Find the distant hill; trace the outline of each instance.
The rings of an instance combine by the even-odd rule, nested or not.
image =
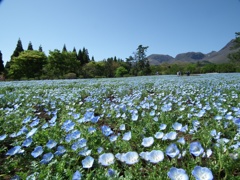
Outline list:
[[[209,53],[205,54],[200,52],[191,52],[181,53],[177,55],[176,56],[175,58],[171,56],[167,55],[159,54],[153,54],[148,56],[148,59],[150,63],[150,65],[158,65],[164,63],[172,63],[187,62],[191,62],[206,61],[217,64],[229,62],[228,55],[229,54],[234,52],[237,51],[230,48],[234,46],[234,40],[232,40],[224,46],[221,50],[217,51],[213,51]]]

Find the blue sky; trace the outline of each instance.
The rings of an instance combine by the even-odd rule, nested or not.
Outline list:
[[[67,50],[72,50],[74,46],[78,50],[84,47],[88,49],[90,57],[93,55],[96,61],[102,60],[114,56],[124,59],[130,56],[137,49],[138,45],[149,46],[147,55],[154,54],[167,54],[174,57],[179,53],[193,51],[207,53],[213,50],[217,51],[227,44],[231,39],[235,38],[235,32],[240,32],[240,25],[239,21],[240,13],[240,0],[40,0],[3,0],[0,6],[0,49],[3,55],[4,62],[9,61],[18,41],[20,37],[24,49],[27,49],[28,44],[31,40],[34,49],[38,49],[40,44],[44,52],[48,55],[49,50],[57,49],[62,50],[63,45],[66,44]]]

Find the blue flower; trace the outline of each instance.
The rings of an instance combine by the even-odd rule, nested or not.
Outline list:
[[[0,136],[0,141],[4,140],[7,136],[8,135],[4,134]]]
[[[122,132],[123,131],[126,129],[125,124],[121,124],[119,128]]]
[[[86,146],[87,142],[87,140],[83,138],[80,139],[71,146],[72,150],[76,151],[78,148],[81,148]]]
[[[37,130],[37,128],[33,128],[26,136],[26,138],[28,138],[35,134]]]
[[[101,165],[106,166],[108,166],[114,163],[114,155],[111,153],[105,153],[101,155],[100,154],[98,161]]]
[[[29,147],[33,141],[31,137],[30,137],[26,139],[25,140],[22,145],[24,147]]]
[[[95,159],[90,156],[87,156],[86,158],[82,160],[82,167],[85,168],[91,168],[93,164],[94,160]]]
[[[154,142],[154,138],[152,137],[146,137],[148,138],[144,138],[142,141],[141,145],[145,147],[150,147]]]
[[[116,173],[115,170],[110,168],[109,170],[108,168],[107,176],[112,177],[114,177]]]
[[[177,131],[181,130],[182,126],[182,124],[177,122],[176,122],[171,126],[175,129],[173,130],[179,130]]]
[[[138,119],[138,114],[136,113],[132,113],[132,119],[131,117],[132,121],[137,121]]]
[[[196,179],[197,180],[211,180],[213,179],[213,175],[210,169],[206,168],[208,167],[195,166],[195,167],[192,172],[192,174]]]
[[[38,146],[33,150],[35,151],[32,151],[31,155],[35,158],[39,156],[43,153],[43,149],[42,146]]]
[[[163,132],[159,132],[155,133],[154,137],[157,139],[159,139],[163,138],[164,134]]]
[[[129,141],[131,138],[131,131],[127,132],[124,134],[122,139],[126,141]]]
[[[109,127],[105,125],[104,124],[101,128],[103,135],[108,136],[112,134],[113,134],[113,132],[110,127]]]
[[[16,154],[20,151],[21,147],[22,146],[16,146],[12,148],[6,153],[6,155],[10,155],[11,156]]]
[[[31,121],[31,116],[29,116],[25,118],[22,123],[25,124]]]
[[[77,170],[73,175],[72,180],[81,180],[82,174]]]
[[[185,170],[180,168],[179,169],[174,167],[170,168],[170,169],[168,173],[167,172],[168,177],[172,180],[187,180],[189,179],[188,175],[187,175]]]
[[[139,156],[137,152],[128,152],[124,154],[123,154],[122,158],[125,163],[129,165],[131,165],[137,163],[139,160]]]
[[[64,146],[58,146],[57,149],[57,151],[53,154],[57,155],[61,155],[65,153],[66,152],[66,148],[65,150]]]
[[[66,131],[64,132],[69,132],[70,131],[74,128],[75,124],[75,123],[70,120],[66,120],[63,124],[61,128],[64,130]]]
[[[160,130],[165,130],[167,126],[166,124],[161,124],[159,127]]]
[[[50,149],[51,149],[57,145],[57,142],[53,140],[49,140],[47,144],[45,145]]]
[[[57,118],[57,115],[54,115],[51,119],[50,121],[49,119],[49,123],[55,123]]]
[[[164,155],[162,151],[160,150],[153,150],[147,154],[148,158],[148,159],[150,162],[155,164],[163,160],[164,159]]]
[[[32,122],[29,126],[32,127],[37,126],[39,123],[39,119],[37,119],[33,121]]]
[[[43,164],[48,164],[52,159],[54,156],[51,152],[44,154],[43,157],[43,159],[39,162]]]
[[[163,140],[167,140],[167,139],[171,140],[175,140],[177,136],[177,133],[174,131],[172,131],[166,134],[165,135],[163,138]]]
[[[180,152],[176,144],[173,143],[169,145],[166,149],[166,155],[172,158],[176,157]]]
[[[88,128],[88,132],[91,134],[95,132],[96,130],[96,128],[91,126]]]
[[[190,146],[189,150],[192,155],[197,156],[201,155],[204,151],[204,150],[199,142],[193,142],[189,144],[191,145]]]

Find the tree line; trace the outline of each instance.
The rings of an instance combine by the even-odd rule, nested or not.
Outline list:
[[[20,38],[18,41],[15,49],[10,59],[5,66],[3,65],[2,54],[0,50],[0,70],[1,78],[5,78],[9,80],[20,80],[43,79],[66,79],[81,78],[120,77],[137,76],[161,74],[176,74],[179,70],[183,73],[188,71],[192,74],[218,72],[240,72],[240,32],[236,32],[236,36],[234,49],[239,49],[235,53],[229,54],[228,58],[230,59],[229,63],[219,64],[215,64],[205,61],[194,63],[184,63],[172,64],[164,63],[160,65],[150,65],[146,55],[148,46],[139,45],[135,52],[130,56],[124,60],[116,57],[112,57],[99,61],[95,61],[93,56],[90,59],[88,51],[85,47],[77,51],[74,46],[73,51],[68,51],[64,43],[62,50],[55,49],[49,51],[48,57],[43,51],[42,46],[39,46],[38,50],[34,50],[31,41],[28,45],[28,49],[24,50]]]

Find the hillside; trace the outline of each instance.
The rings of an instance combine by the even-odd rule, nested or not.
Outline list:
[[[151,65],[158,65],[164,63],[172,63],[187,62],[191,62],[206,61],[217,64],[229,62],[228,55],[229,54],[234,52],[237,50],[232,50],[231,48],[234,44],[234,40],[231,40],[230,42],[226,44],[223,48],[218,51],[213,51],[209,53],[205,54],[200,52],[191,52],[181,53],[177,55],[176,56],[175,58],[169,55],[157,54],[153,54],[148,56],[148,59]]]

